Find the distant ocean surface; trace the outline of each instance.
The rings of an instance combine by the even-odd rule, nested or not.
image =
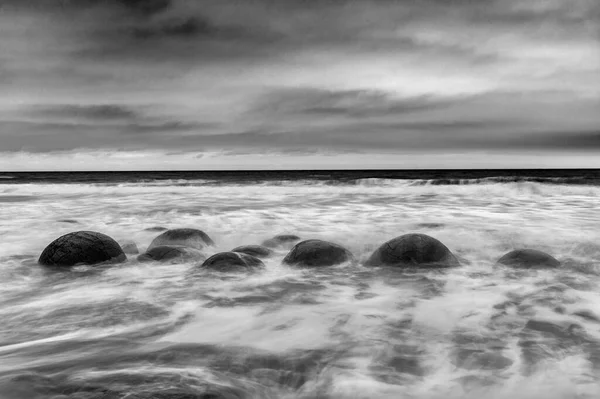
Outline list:
[[[477,170],[314,170],[310,171],[300,170],[262,171],[183,171],[113,172],[28,172],[0,173],[0,183],[123,183],[143,183],[158,182],[172,184],[214,184],[237,183],[242,184],[303,181],[310,183],[341,184],[355,184],[368,183],[370,178],[375,183],[384,183],[388,180],[399,180],[408,181],[414,185],[427,184],[439,185],[522,182],[524,181],[555,184],[600,185],[600,169],[531,169],[527,170],[511,169],[497,169],[491,170],[479,169]]]
[[[336,171],[0,173],[0,399],[74,398],[165,399],[388,399],[597,399],[600,395],[600,170],[494,170]],[[253,274],[216,274],[197,269],[197,261],[178,264],[140,263],[133,254],[125,263],[109,266],[79,266],[64,272],[38,266],[39,253],[54,239],[71,231],[90,230],[107,234],[119,242],[133,240],[142,252],[159,233],[156,228],[201,228],[217,243],[206,255],[247,244],[257,244],[277,234],[295,234],[304,239],[318,238],[344,245],[359,262],[320,269],[297,269],[280,264],[290,248],[281,248],[266,262],[266,270]],[[377,247],[391,238],[416,231],[439,239],[464,261],[460,267],[441,270],[404,270],[366,267],[362,264]],[[533,248],[548,252],[563,263],[559,269],[517,270],[494,264],[499,257],[514,248]]]

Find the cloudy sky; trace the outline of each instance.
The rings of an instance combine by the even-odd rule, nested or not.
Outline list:
[[[93,169],[363,168],[600,167],[600,0],[0,0],[0,170]]]

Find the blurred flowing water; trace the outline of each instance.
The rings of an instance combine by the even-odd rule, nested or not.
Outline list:
[[[528,175],[512,172],[514,176],[430,176],[387,176],[290,174],[286,176],[243,175],[232,177],[173,174],[167,176],[106,174],[84,175],[22,175],[3,173],[0,194],[0,399],[27,398],[307,398],[494,398],[596,398],[600,397],[600,191],[595,175]],[[159,232],[146,230],[155,226],[200,228],[218,243],[208,254],[258,242],[283,232],[333,241],[350,249],[360,262],[317,270],[300,270],[280,265],[287,249],[280,249],[261,272],[254,274],[218,274],[199,271],[196,264],[139,264],[133,255],[125,264],[56,271],[35,264],[45,246],[60,235],[77,230],[95,230],[121,241],[132,238],[143,251]],[[377,246],[391,238],[410,232],[426,233],[438,239],[466,261],[461,267],[439,271],[394,270],[362,267],[362,263]],[[563,262],[561,269],[518,271],[494,265],[496,259],[517,246],[545,250]]]

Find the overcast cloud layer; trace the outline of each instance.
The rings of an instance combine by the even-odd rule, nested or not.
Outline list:
[[[294,165],[353,167],[352,154],[360,154],[367,168],[369,155],[386,154],[387,163],[378,167],[428,167],[421,162],[396,162],[393,153],[417,160],[421,156],[462,154],[461,167],[485,167],[485,152],[506,155],[496,166],[515,167],[514,159],[527,160],[527,154],[551,154],[560,166],[583,166],[600,155],[600,3],[596,0],[244,0],[0,0],[0,150],[11,163],[0,168],[27,169],[38,161],[69,168],[70,153],[86,154],[101,163],[100,154],[130,154],[114,164],[114,169],[134,169],[151,161],[158,165],[191,169],[207,166],[198,159],[228,168],[231,160],[251,168],[260,154],[294,159]]]

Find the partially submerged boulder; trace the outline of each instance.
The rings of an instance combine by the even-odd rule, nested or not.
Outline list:
[[[38,263],[48,266],[72,266],[80,264],[91,265],[102,263],[118,263],[126,260],[126,256],[118,243],[110,237],[102,233],[91,231],[77,231],[61,236],[49,244],[44,250],[39,258]]]
[[[266,258],[272,256],[273,252],[272,250],[264,246],[260,245],[246,245],[244,246],[240,246],[233,249],[230,251],[233,252],[243,253],[259,258]]]
[[[345,248],[337,244],[321,240],[313,239],[303,241],[295,245],[283,260],[284,264],[307,267],[314,267],[331,266],[343,263],[347,261],[353,260],[353,255]]]
[[[222,272],[243,271],[262,268],[266,265],[258,258],[244,253],[232,252],[220,252],[206,259],[200,267],[203,268]]]
[[[125,254],[136,255],[134,254],[139,254],[139,250],[136,243],[134,241],[130,240],[124,240],[120,242],[120,244],[122,249]]]
[[[438,240],[430,236],[423,234],[413,233],[400,236],[388,241],[379,247],[364,264],[368,266],[386,266],[409,267],[443,267],[458,266],[460,263],[454,254],[442,243]]]
[[[143,230],[147,231],[154,232],[159,232],[168,230],[167,228],[160,226],[154,226],[152,227],[150,227]]]
[[[148,248],[148,250],[158,246],[170,245],[171,246],[187,246],[201,250],[207,245],[211,246],[215,244],[213,241],[206,233],[201,230],[188,228],[180,228],[168,230],[158,236],[153,240]]]
[[[283,246],[291,246],[301,240],[299,236],[291,234],[285,234],[281,235],[278,235],[270,239],[263,241],[262,245],[271,248],[275,248]]]
[[[531,249],[518,249],[510,252],[498,259],[497,263],[508,266],[520,268],[551,268],[560,266],[560,262],[552,256],[542,251]]]
[[[156,261],[160,262],[181,263],[193,260],[204,260],[205,258],[204,254],[198,250],[194,248],[183,246],[158,246],[150,249],[145,253],[137,257],[138,261],[143,262],[147,262]]]

